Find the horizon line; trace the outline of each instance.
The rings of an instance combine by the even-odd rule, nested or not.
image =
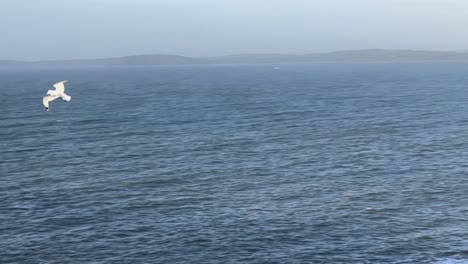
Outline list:
[[[121,55],[102,57],[75,58],[47,59],[30,60],[26,59],[0,59],[0,61],[23,62],[33,63],[38,62],[50,62],[69,61],[92,60],[114,59],[130,57],[147,56],[169,56],[194,59],[218,58],[234,56],[249,55],[277,55],[300,56],[308,55],[327,54],[345,52],[368,51],[401,51],[424,52],[451,53],[468,53],[468,50],[446,50],[404,49],[395,49],[373,48],[368,48],[366,49],[360,49],[338,50],[318,52],[302,53],[261,52],[237,53],[221,55],[201,56],[192,56],[169,53],[146,53],[125,55]]]

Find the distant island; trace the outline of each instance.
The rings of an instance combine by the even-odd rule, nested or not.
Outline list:
[[[293,54],[270,54],[266,53],[252,54],[246,54],[201,58],[173,55],[156,54],[154,55],[140,55],[98,59],[55,60],[43,61],[28,61],[0,60],[0,67],[17,67],[70,66],[125,66],[164,65],[186,65],[231,64],[257,64],[280,63],[315,62],[353,62],[418,61],[468,61],[468,52],[440,51],[395,50],[373,49],[355,50],[295,55]]]

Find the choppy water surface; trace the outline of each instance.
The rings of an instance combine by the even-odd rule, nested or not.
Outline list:
[[[307,64],[285,65],[275,70],[275,65],[201,66],[176,67],[0,70],[0,246],[0,263],[438,263],[468,263],[468,63],[435,63]],[[68,78],[67,93],[73,97],[71,102],[53,101],[50,112],[43,111],[41,99],[52,83]]]

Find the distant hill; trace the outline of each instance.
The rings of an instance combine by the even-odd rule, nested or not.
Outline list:
[[[129,56],[113,58],[97,59],[88,59],[66,60],[35,61],[22,61],[0,60],[0,66],[94,66],[105,66],[128,65],[171,65],[192,64],[196,63],[196,59],[188,57],[173,55],[137,55],[135,56]]]
[[[468,52],[451,52],[429,51],[400,50],[384,50],[374,49],[372,50],[366,50],[344,51],[333,52],[317,54],[312,54],[304,55],[308,60],[345,61],[415,61],[438,60],[468,60]]]
[[[17,61],[11,60],[0,60],[0,66],[23,66],[29,64],[28,62]]]
[[[370,50],[356,50],[296,55],[292,54],[244,54],[214,57],[196,58],[183,56],[159,54],[153,55],[141,55],[99,59],[58,60],[44,61],[26,61],[0,60],[0,66],[5,67],[35,66],[39,67],[46,66],[92,66],[145,65],[183,65],[206,64],[247,64],[270,63],[290,63],[297,62],[344,61],[354,62],[363,61],[468,61],[468,52],[452,52],[430,51],[396,50],[368,49]]]

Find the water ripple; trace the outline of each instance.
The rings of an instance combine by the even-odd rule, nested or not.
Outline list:
[[[408,263],[467,263],[466,227],[468,188],[467,171],[468,135],[466,74],[468,63],[448,63],[443,66],[427,63],[402,63],[281,65],[281,71],[273,71],[266,65],[63,69],[0,71],[0,91],[7,100],[0,112],[0,263]],[[71,79],[68,88],[73,100],[68,104],[54,101],[50,112],[42,111],[40,97],[54,79]],[[132,93],[136,87],[141,93]]]

